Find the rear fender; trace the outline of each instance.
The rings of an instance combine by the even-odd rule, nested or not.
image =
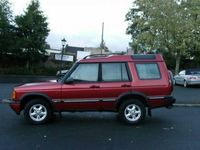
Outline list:
[[[147,107],[148,107],[147,100],[146,94],[145,96],[143,93],[137,92],[126,92],[128,93],[124,93],[120,95],[117,99],[116,106],[117,110],[118,110],[121,104],[126,101],[130,99],[136,99],[140,101]]]

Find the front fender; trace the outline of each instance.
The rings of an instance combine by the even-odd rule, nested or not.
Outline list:
[[[54,108],[53,105],[53,103],[51,99],[48,95],[41,93],[33,92],[35,93],[27,93],[21,96],[19,100],[20,100],[21,111],[23,108],[24,110],[25,105],[30,101],[33,99],[37,99],[37,98],[48,102],[52,108]]]

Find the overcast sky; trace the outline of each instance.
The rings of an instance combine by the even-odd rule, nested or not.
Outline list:
[[[117,51],[126,50],[131,37],[125,34],[127,26],[127,22],[125,22],[125,16],[128,11],[132,5],[132,0],[40,0],[41,9],[44,13],[47,16],[50,30],[50,33],[46,41],[51,45],[51,48],[61,49],[61,39],[65,38],[70,46],[93,47],[98,47],[101,41],[101,30],[102,22],[104,22],[104,40],[108,48],[113,51]],[[11,4],[14,15],[18,15],[22,14],[27,7],[31,0],[9,0]]]

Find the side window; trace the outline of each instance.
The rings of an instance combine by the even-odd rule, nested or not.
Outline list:
[[[84,82],[84,81],[87,82],[96,82],[98,79],[98,66],[100,66],[96,63],[91,63],[89,64],[79,64],[75,70],[74,70],[70,76],[72,78],[77,81]]]
[[[124,63],[102,63],[102,81],[127,81],[129,80],[127,71],[126,64]]]
[[[136,66],[137,73],[139,77],[139,79],[143,80],[147,80],[160,79],[161,77],[159,69],[157,64],[155,63],[140,63],[142,64],[138,64],[134,65]]]

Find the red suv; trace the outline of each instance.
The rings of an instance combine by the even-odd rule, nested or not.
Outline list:
[[[170,95],[173,89],[173,83],[172,83],[165,63],[161,55],[157,54],[155,55],[92,55],[88,56],[74,64],[73,66],[60,81],[54,82],[34,83],[26,84],[14,88],[12,96],[12,100],[4,100],[4,102],[9,102],[12,109],[18,114],[23,110],[26,119],[33,124],[42,124],[47,122],[51,119],[53,112],[62,112],[67,111],[71,112],[80,111],[110,111],[119,113],[119,118],[126,123],[131,124],[137,124],[143,121],[146,115],[146,110],[150,116],[151,114],[151,109],[161,107],[171,107],[176,100]]]

